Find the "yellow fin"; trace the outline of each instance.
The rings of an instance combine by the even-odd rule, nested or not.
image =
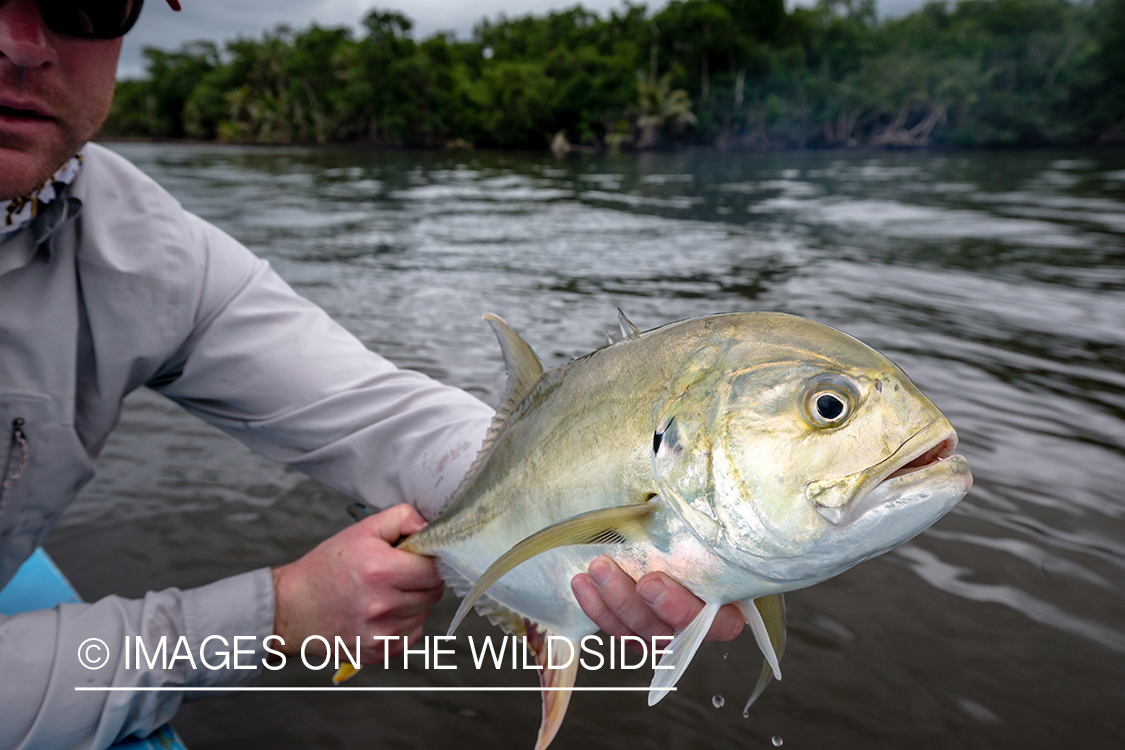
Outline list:
[[[332,679],[334,685],[339,684],[348,679],[358,672],[358,668],[349,663],[343,663]]]
[[[781,681],[780,659],[784,652],[786,643],[786,615],[783,594],[776,594],[755,599],[737,602],[738,607],[746,619],[765,658],[765,662],[754,690],[743,710],[744,717],[750,708],[767,686],[772,676]]]
[[[542,717],[535,750],[546,750],[558,732],[568,707],[577,674],[579,661],[576,653],[570,653],[570,662],[566,667],[551,668],[547,661],[549,654],[547,646],[549,636],[558,634],[538,624],[527,620],[527,646],[534,652],[539,668],[538,672],[542,689]]]
[[[522,563],[546,551],[557,547],[592,544],[597,545],[612,544],[643,539],[648,535],[642,520],[654,509],[650,503],[595,510],[580,514],[545,528],[524,539],[498,558],[481,576],[463,600],[447,632],[451,635],[469,611],[489,588],[507,573]]]

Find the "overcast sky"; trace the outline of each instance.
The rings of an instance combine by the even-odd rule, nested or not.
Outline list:
[[[415,22],[414,37],[420,39],[438,31],[452,31],[463,38],[468,36],[474,23],[483,17],[494,17],[502,12],[512,16],[564,8],[575,4],[574,0],[376,0],[204,0],[182,0],[183,11],[172,12],[164,0],[149,0],[136,26],[126,37],[118,71],[119,77],[137,77],[143,73],[142,47],[149,45],[171,50],[190,40],[207,39],[220,42],[240,36],[258,37],[264,31],[284,22],[299,29],[315,22],[323,26],[355,25],[371,7],[399,10]],[[877,0],[881,14],[897,15],[921,6],[924,0]],[[582,5],[603,14],[621,5],[620,0],[583,0]],[[652,0],[651,7],[661,7],[665,0]]]

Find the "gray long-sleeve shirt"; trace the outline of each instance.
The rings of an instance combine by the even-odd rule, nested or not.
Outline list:
[[[76,182],[28,227],[0,243],[0,472],[0,586],[6,583],[93,474],[94,463],[128,393],[145,384],[264,455],[286,463],[347,494],[381,507],[407,501],[432,516],[471,464],[491,417],[491,409],[466,393],[413,372],[400,370],[368,350],[316,306],[298,296],[260,259],[223,232],[186,211],[152,180],[110,150],[90,144]],[[169,719],[182,701],[182,693],[74,692],[75,685],[237,686],[253,680],[258,670],[210,670],[178,659],[170,670],[125,669],[119,647],[111,648],[110,663],[95,672],[82,667],[77,658],[78,643],[95,636],[116,647],[126,636],[169,637],[169,650],[183,634],[196,652],[205,636],[256,636],[256,644],[273,629],[273,592],[269,570],[261,569],[196,589],[155,591],[137,602],[116,597],[0,619],[0,747],[101,748],[126,735],[147,733]],[[241,663],[261,665],[261,649]]]

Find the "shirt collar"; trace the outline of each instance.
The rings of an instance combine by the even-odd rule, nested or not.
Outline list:
[[[82,202],[72,194],[72,183],[77,175],[82,159],[81,152],[55,173],[42,187],[27,196],[7,202],[0,202],[0,276],[28,265],[41,251],[45,256],[50,254],[50,240],[57,230],[81,212]],[[4,221],[11,204],[23,200],[25,205],[18,210],[29,212],[29,216],[16,227],[4,232]]]
[[[82,152],[80,151],[57,170],[39,187],[26,194],[10,200],[0,202],[0,241],[4,241],[30,224],[43,209],[58,198],[64,185],[69,185],[77,176],[83,160]]]

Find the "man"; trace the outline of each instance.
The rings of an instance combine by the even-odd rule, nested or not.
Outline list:
[[[74,686],[240,686],[252,681],[261,667],[264,636],[278,634],[291,654],[308,635],[363,637],[367,663],[382,658],[373,635],[420,636],[428,611],[441,595],[441,581],[431,561],[393,548],[393,541],[422,527],[452,491],[474,457],[492,411],[465,393],[395,367],[366,349],[316,307],[299,297],[259,259],[223,232],[192,215],[128,162],[89,141],[109,110],[122,36],[140,13],[140,0],[56,3],[45,0],[0,0],[0,468],[0,586],[7,582],[86,482],[126,394],[143,385],[162,393],[262,454],[286,463],[358,499],[387,509],[323,542],[306,556],[279,569],[254,571],[186,592],[171,588],[135,601],[114,598],[0,619],[0,747],[105,747],[123,736],[147,734],[175,714],[183,693],[74,692]],[[702,603],[664,574],[649,574],[635,584],[606,557],[573,580],[574,593],[589,616],[611,635],[666,635],[687,624]],[[111,653],[104,667],[87,671],[75,659],[79,642],[95,636],[112,645],[137,634],[150,639],[187,637],[195,654],[206,636],[254,636],[255,651],[239,660],[247,668],[210,671],[179,660],[167,670],[125,668],[122,654]],[[710,637],[730,640],[742,627],[736,611],[728,607]]]

